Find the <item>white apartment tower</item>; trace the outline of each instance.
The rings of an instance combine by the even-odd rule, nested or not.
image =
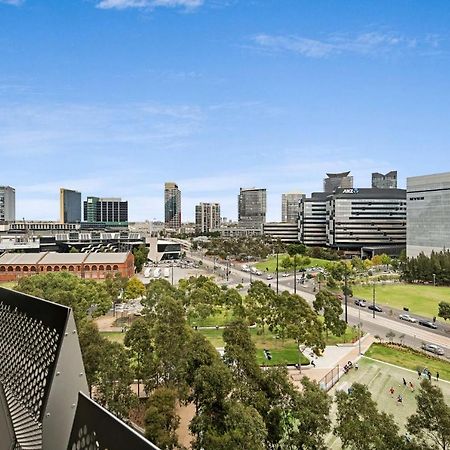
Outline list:
[[[0,186],[0,222],[15,222],[15,189],[9,186]]]
[[[195,212],[196,232],[207,233],[212,230],[220,228],[221,223],[220,208],[220,203],[203,203],[203,202],[195,206]]]

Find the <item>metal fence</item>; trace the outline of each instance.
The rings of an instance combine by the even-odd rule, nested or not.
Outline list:
[[[322,378],[319,382],[319,386],[324,390],[327,392],[339,381],[340,377],[340,368],[338,364],[336,367],[335,367]]]

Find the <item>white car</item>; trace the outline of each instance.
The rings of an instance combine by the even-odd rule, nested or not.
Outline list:
[[[273,278],[273,276],[271,275],[267,275],[266,279],[268,280],[272,280]]]
[[[422,349],[441,356],[445,354],[444,350],[440,346],[433,344],[428,344],[424,343],[421,347]]]
[[[416,323],[417,321],[418,320],[414,318],[408,314],[400,314],[399,317],[399,319],[407,321],[412,323]]]
[[[283,272],[282,277],[289,277],[290,274],[288,273],[284,273]]]

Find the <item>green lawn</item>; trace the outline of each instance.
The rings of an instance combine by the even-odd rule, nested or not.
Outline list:
[[[274,335],[267,331],[264,335],[259,335],[256,329],[252,328],[250,331],[252,338],[257,350],[257,359],[259,364],[264,365],[273,365],[294,364],[298,363],[299,354],[295,342],[289,339],[284,340],[276,339]],[[208,338],[214,347],[224,347],[223,335],[223,329],[217,330],[200,330],[198,331]],[[264,356],[263,349],[271,350],[272,360],[268,361]],[[302,354],[302,364],[308,364],[309,360]]]
[[[427,285],[401,284],[376,284],[376,299],[379,304],[386,305],[400,309],[404,307],[408,307],[411,314],[416,314],[431,318],[438,315],[438,304],[442,301],[450,302],[450,287],[435,287]],[[354,285],[353,290],[353,295],[372,301],[373,286]]]
[[[269,268],[268,272],[276,272],[276,257],[272,257],[264,261],[255,264],[255,267],[259,270],[266,272],[266,268]],[[311,262],[307,267],[322,267],[326,268],[335,263],[335,262],[322,259],[314,258],[310,258]],[[282,272],[286,271],[281,267],[281,260],[288,254],[279,254],[279,271]],[[291,270],[287,272],[294,272]]]
[[[233,316],[232,311],[226,309],[222,309],[212,316],[208,317],[205,319],[190,319],[189,324],[193,326],[196,325],[201,327],[218,326],[224,326],[228,324],[233,321]]]
[[[329,334],[329,335],[325,337],[326,345],[333,345],[347,343],[355,343],[358,338],[358,332],[357,328],[349,327],[347,327],[345,334],[342,336],[336,336],[332,334]]]
[[[8,288],[9,289],[13,289],[18,284],[14,281],[11,281],[7,282],[0,282],[0,287]]]
[[[408,349],[384,346],[386,345],[374,343],[365,354],[366,356],[416,371],[418,368],[422,369],[425,367],[431,371],[434,376],[436,372],[439,372],[441,378],[450,381],[450,363],[436,357],[425,355],[420,352]]]
[[[109,340],[113,342],[118,342],[122,344],[123,344],[125,336],[125,333],[117,332],[101,332],[101,335]]]

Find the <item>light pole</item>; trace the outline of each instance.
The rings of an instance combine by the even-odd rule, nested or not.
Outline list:
[[[433,285],[435,288],[436,284],[436,274],[435,273],[431,274],[433,275]]]
[[[226,269],[226,279],[228,282],[229,278],[229,260],[227,255],[226,262],[227,260]]]
[[[347,285],[348,276],[346,272],[344,274],[344,287],[345,293],[344,291],[345,307],[345,321],[348,325],[348,283]]]
[[[375,313],[376,297],[375,286],[375,282],[373,282],[373,318],[375,318]]]
[[[361,355],[361,318],[360,316],[361,306],[360,302],[358,302],[358,341],[359,355]]]
[[[297,276],[296,278],[297,270],[296,272],[297,263],[296,256],[298,255],[294,255],[293,260],[294,258],[294,294],[296,294],[297,290]]]
[[[171,283],[173,287],[174,284],[174,261],[172,258],[171,271]]]
[[[279,290],[279,261],[278,244],[277,246],[276,263],[276,293],[278,296]]]

